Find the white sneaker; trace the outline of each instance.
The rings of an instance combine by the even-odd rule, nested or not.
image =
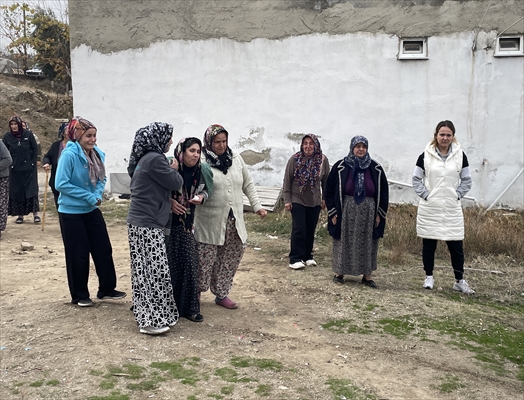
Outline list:
[[[292,264],[289,264],[289,267],[292,269],[298,270],[299,269],[303,269],[305,268],[305,264],[301,261],[299,261]]]
[[[423,286],[423,288],[433,290],[434,280],[433,276],[426,276]]]
[[[156,328],[158,327],[146,326],[148,327],[140,328],[140,333],[152,335],[159,335],[167,332],[171,329],[167,326],[162,327]]]
[[[308,260],[305,262],[306,266],[317,266],[317,264],[315,260],[311,259],[309,260]]]
[[[459,291],[466,294],[474,294],[475,292],[476,291],[471,288],[470,288],[467,282],[463,279],[459,281],[454,283],[453,288],[454,290]]]

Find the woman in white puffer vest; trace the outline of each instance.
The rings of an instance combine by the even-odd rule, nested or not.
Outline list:
[[[446,120],[438,123],[432,140],[418,158],[413,176],[413,186],[415,191],[420,198],[417,216],[417,235],[423,239],[423,263],[426,276],[423,287],[427,289],[433,289],[434,281],[433,275],[435,252],[438,240],[446,241],[450,254],[455,277],[453,289],[468,294],[476,293],[463,278],[464,266],[464,253],[463,249],[464,229],[464,220],[460,199],[464,197],[471,188],[472,181],[467,157],[455,137],[455,127],[451,121]]]

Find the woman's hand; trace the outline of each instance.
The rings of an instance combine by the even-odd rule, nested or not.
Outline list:
[[[171,210],[174,214],[179,215],[185,214],[186,210],[186,208],[179,203],[179,202],[174,199],[170,199],[171,205]]]
[[[321,203],[321,208],[323,211],[326,207],[326,205],[325,200],[322,200]]]
[[[97,201],[95,205],[98,206],[100,206],[102,201],[101,199],[97,199]]]
[[[203,195],[196,195],[196,196],[189,200],[187,201],[191,204],[196,204],[194,205],[202,204],[204,197]]]
[[[170,166],[172,168],[178,170],[179,166],[179,164],[176,158],[174,157],[173,156]]]
[[[331,220],[334,226],[335,224],[336,226],[337,220],[337,215],[334,215],[331,219]]]
[[[377,227],[380,223],[380,219],[379,215],[377,215],[375,221],[375,227]]]
[[[263,208],[259,210],[256,213],[262,218],[263,218],[267,215],[267,211]]]
[[[51,165],[46,163],[47,164],[42,165],[42,167],[45,171],[49,171],[51,169]]]
[[[285,203],[285,205],[284,205],[286,210],[291,211],[292,209],[292,203]]]

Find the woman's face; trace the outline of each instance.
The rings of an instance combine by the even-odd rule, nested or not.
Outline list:
[[[79,126],[75,128],[75,135],[81,134],[81,131],[85,131],[82,135],[78,141],[82,148],[88,152],[92,150],[95,147],[96,143],[96,138],[97,132],[95,128],[90,128],[86,130],[83,127]]]
[[[13,121],[12,120],[9,124],[11,131],[16,132],[18,132],[19,128],[17,122]]]
[[[194,167],[198,162],[200,158],[201,150],[200,145],[199,147],[198,143],[195,143],[192,145],[184,151],[183,156],[183,162],[185,166],[190,167]]]
[[[314,141],[309,137],[304,138],[304,139],[302,143],[302,147],[303,151],[308,157],[312,155],[314,151]]]
[[[436,138],[438,146],[441,149],[448,149],[451,144],[453,140],[454,135],[452,130],[448,127],[445,126],[441,127],[437,133]]]
[[[173,142],[172,137],[166,146],[165,151],[164,149],[164,153],[170,152],[168,151],[170,150],[172,143],[173,145]]]
[[[357,143],[353,149],[353,154],[358,157],[364,157],[367,152],[367,148],[365,144],[363,143]]]
[[[226,152],[227,148],[227,135],[224,133],[219,133],[214,137],[212,145],[212,150],[215,154],[219,156],[224,154]]]

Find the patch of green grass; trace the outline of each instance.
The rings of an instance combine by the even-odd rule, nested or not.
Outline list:
[[[103,380],[100,384],[100,388],[103,389],[107,390],[114,389],[115,386],[117,381],[116,378],[112,377],[111,377]]]
[[[195,395],[191,395],[187,397],[187,400],[198,400],[198,399]]]
[[[108,396],[100,396],[88,397],[87,400],[129,400],[129,396],[125,394],[116,393]]]
[[[407,317],[400,317],[402,318],[390,319],[381,319],[377,322],[381,325],[384,332],[396,337],[400,339],[404,339],[410,333],[414,330],[413,326],[409,322]]]
[[[59,381],[56,379],[52,379],[54,380],[50,380],[46,382],[46,385],[49,386],[57,386],[59,385]]]
[[[364,311],[371,311],[375,310],[378,306],[379,305],[372,304],[368,304],[364,309]]]
[[[226,385],[221,388],[221,393],[225,395],[229,395],[233,393],[234,389],[234,385]]]
[[[185,368],[181,362],[153,362],[150,366],[167,372],[173,377],[180,380],[184,384],[195,386],[196,382],[201,381],[202,377],[196,370],[192,369]]]
[[[464,384],[460,383],[460,379],[457,377],[453,375],[449,374],[447,374],[445,378],[442,379],[442,383],[439,385],[430,385],[430,388],[431,387],[438,390],[442,393],[451,393],[459,389],[466,387]]]
[[[134,364],[124,364],[123,366],[125,377],[131,379],[140,379],[142,376],[142,374],[145,370],[145,368]]]
[[[374,332],[366,326],[361,327],[357,326],[352,320],[341,319],[343,320],[338,320],[330,321],[322,325],[323,328],[336,332],[341,333],[345,333],[352,334],[350,333],[368,334]]]
[[[119,203],[112,201],[104,200],[99,207],[103,214],[104,215],[104,219],[109,220],[117,221],[118,222],[122,222],[126,220],[130,202],[128,201]]]
[[[255,389],[255,393],[262,397],[266,397],[270,396],[271,392],[271,386],[266,384],[260,384],[259,386],[258,384],[256,391]]]
[[[245,357],[232,357],[231,362],[233,366],[242,368],[249,367],[254,367],[260,369],[267,369],[275,371],[280,371],[283,369],[283,365],[278,361],[270,359],[260,359],[249,357],[243,356]]]
[[[221,400],[225,397],[224,396],[217,394],[208,394],[207,397],[212,398],[219,400]]]
[[[16,395],[20,394],[20,390],[18,389],[15,389],[11,390],[11,393],[15,395]]]
[[[227,382],[238,382],[238,377],[237,379],[238,374],[234,369],[228,368],[217,368],[219,369],[215,370],[215,375],[220,377],[223,380]]]
[[[125,386],[130,390],[147,391],[158,389],[160,381],[161,382],[166,380],[159,378],[155,379],[145,380],[144,381],[137,383],[130,383]]]
[[[95,370],[90,370],[89,373],[90,375],[95,376],[102,376],[104,374],[103,371]]]
[[[356,386],[348,379],[329,379],[326,383],[331,391],[335,396],[335,398],[339,399],[344,398],[350,400],[374,400],[378,399],[374,396],[365,392]]]
[[[44,382],[43,380],[40,380],[33,382],[28,385],[31,387],[39,387],[43,386]]]

